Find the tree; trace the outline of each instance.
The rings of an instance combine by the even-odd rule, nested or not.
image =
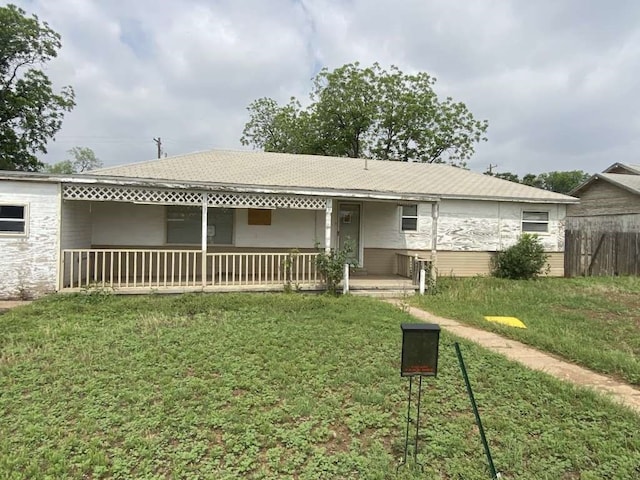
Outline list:
[[[34,171],[42,168],[43,164],[37,159],[36,153],[47,153],[46,144],[59,131],[65,111],[69,111],[75,106],[73,89],[69,86],[63,87],[60,93],[54,93],[50,80],[42,71],[32,67],[42,65],[57,56],[57,52],[61,46],[60,35],[51,29],[46,22],[40,22],[37,16],[27,17],[25,11],[13,5],[0,8],[0,169]]]
[[[50,173],[68,174],[79,173],[103,167],[102,161],[97,158],[91,148],[83,147],[75,147],[67,151],[74,159],[61,161],[51,165],[47,165],[44,167],[44,171]]]
[[[449,163],[461,166],[474,154],[474,145],[485,138],[488,122],[475,120],[465,105],[450,98],[439,100],[433,89],[436,79],[423,72],[412,75],[405,74],[393,65],[388,72],[376,64],[368,68],[360,68],[358,63],[344,65],[334,70],[322,69],[314,79],[311,95],[311,104],[304,109],[295,97],[286,106],[279,106],[274,99],[262,98],[251,103],[248,108],[250,118],[243,131],[241,143],[268,151],[372,158],[386,160]]]
[[[553,191],[559,193],[568,194],[588,179],[591,176],[582,170],[575,170],[573,171],[556,171],[540,174],[539,177],[543,184],[544,189]]]
[[[74,170],[74,166],[71,160],[65,160],[54,164],[44,165],[42,170],[47,173],[64,174],[69,174],[78,173]]]
[[[485,174],[506,180],[555,192],[557,193],[568,194],[588,179],[591,175],[581,170],[576,170],[572,171],[554,171],[537,175],[529,173],[525,175],[521,179],[515,174],[509,172],[493,173],[486,170]]]
[[[515,174],[508,172],[501,172],[493,175],[494,177],[506,180],[517,183],[520,183],[520,180],[517,174]]]

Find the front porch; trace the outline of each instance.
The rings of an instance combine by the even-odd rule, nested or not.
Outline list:
[[[77,292],[95,289],[107,289],[124,294],[147,293],[177,293],[203,291],[210,292],[241,291],[280,291],[287,290],[318,291],[324,289],[323,281],[316,265],[317,252],[285,253],[268,252],[256,253],[207,253],[203,256],[201,250],[119,249],[67,249],[62,251],[60,270],[60,292]],[[348,279],[348,290],[386,290],[414,292],[417,287],[415,271],[410,255],[397,254],[398,269],[396,275],[350,275]]]

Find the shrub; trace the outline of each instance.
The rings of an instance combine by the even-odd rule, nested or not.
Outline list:
[[[517,243],[503,251],[498,253],[493,262],[492,274],[497,277],[501,278],[518,279],[531,279],[536,277],[541,273],[547,262],[548,256],[544,251],[542,244],[537,236],[525,233],[520,238]]]
[[[343,279],[344,273],[344,265],[348,264],[353,252],[353,246],[347,241],[343,250],[331,249],[329,253],[320,250],[316,259],[316,266],[325,284],[326,288],[329,293],[336,294],[340,283]]]

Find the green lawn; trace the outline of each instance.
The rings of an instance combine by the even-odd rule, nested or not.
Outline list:
[[[0,316],[0,479],[81,478],[192,479],[372,479],[395,478],[395,466],[402,452],[407,381],[399,376],[400,322],[411,320],[399,309],[368,298],[284,295],[87,296],[53,297]],[[464,341],[462,347],[498,470],[510,479],[628,479],[640,476],[640,417],[597,396],[519,366]],[[442,334],[438,378],[425,380],[419,460],[425,464],[425,474],[403,468],[398,479],[488,479],[488,471],[453,347],[454,337]]]
[[[438,294],[414,298],[416,305],[439,315],[456,319],[512,338],[553,353],[597,371],[616,376],[635,385],[640,385],[640,278],[630,277],[607,278],[603,277],[567,279],[561,278],[543,278],[533,281],[517,281],[483,277],[461,279],[441,278],[438,282]],[[527,325],[527,329],[517,329],[484,321],[484,315],[513,316],[518,317]]]

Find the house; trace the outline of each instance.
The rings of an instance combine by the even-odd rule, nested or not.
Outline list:
[[[409,275],[410,265],[416,256],[432,262],[440,275],[466,276],[489,273],[491,256],[514,243],[523,231],[538,234],[550,256],[550,275],[563,275],[564,221],[567,206],[577,202],[575,198],[444,165],[243,151],[206,151],[71,175],[0,172],[0,250],[3,258],[0,277],[0,297],[34,295],[49,291],[71,291],[94,286],[114,287],[117,291],[174,291],[282,287],[284,281],[305,288],[314,288],[320,281],[314,264],[318,249],[342,248],[348,243],[353,246],[353,260],[362,275],[377,276]]]
[[[584,275],[640,275],[639,248],[636,246],[640,240],[640,165],[615,163],[602,172],[594,175],[570,194],[580,198],[580,203],[567,206],[567,244],[566,271],[569,276]]]

